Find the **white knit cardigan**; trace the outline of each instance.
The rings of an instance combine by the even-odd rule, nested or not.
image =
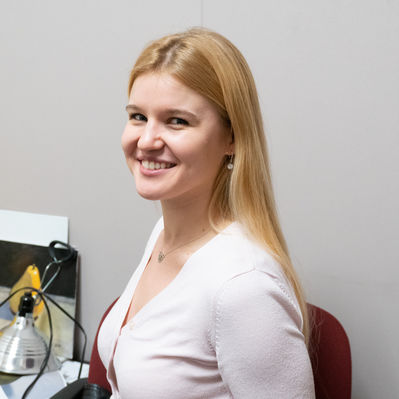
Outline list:
[[[125,290],[104,321],[98,337],[99,354],[107,370],[107,378],[112,386],[112,399],[192,399],[196,398],[219,399],[231,398],[240,399],[314,399],[314,386],[311,365],[302,332],[302,316],[294,294],[279,265],[267,252],[248,238],[239,224],[235,222],[208,242],[191,256],[173,281],[138,312],[125,326],[121,328],[138,282],[164,224],[162,218],[156,225],[147,244],[142,260],[130,280]]]

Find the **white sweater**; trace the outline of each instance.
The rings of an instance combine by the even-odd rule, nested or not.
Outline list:
[[[302,318],[295,296],[280,267],[270,255],[247,237],[238,223],[233,223],[192,255],[172,282],[146,305],[121,329],[138,281],[147,263],[159,234],[163,228],[162,218],[156,225],[147,244],[143,257],[122,295],[104,321],[98,337],[99,354],[107,370],[107,378],[112,386],[112,399],[192,399],[196,398],[219,399],[231,398],[240,399],[291,399],[295,398],[314,399],[314,389],[311,365],[301,330]]]

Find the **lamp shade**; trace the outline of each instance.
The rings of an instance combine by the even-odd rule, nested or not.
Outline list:
[[[39,372],[43,361],[45,359],[48,347],[46,341],[37,330],[35,327],[32,313],[21,311],[21,308],[19,313],[11,324],[0,331],[0,372],[24,375],[29,374],[35,374]],[[51,353],[45,371],[53,371],[59,369],[61,364]]]

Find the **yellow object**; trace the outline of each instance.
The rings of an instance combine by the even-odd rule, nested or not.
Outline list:
[[[38,268],[34,264],[27,267],[24,273],[11,289],[10,294],[11,294],[21,288],[26,287],[32,287],[36,289],[40,289],[41,283],[40,278],[40,274]],[[25,290],[21,290],[10,299],[9,303],[11,311],[15,314],[18,312],[21,297],[25,294]],[[37,317],[42,311],[44,305],[42,300],[40,303],[34,307],[33,317]],[[32,292],[32,295],[35,296],[35,292]]]

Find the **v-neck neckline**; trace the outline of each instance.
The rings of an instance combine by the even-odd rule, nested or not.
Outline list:
[[[144,316],[148,313],[148,309],[153,307],[155,303],[159,302],[159,298],[162,297],[175,286],[192,262],[192,259],[197,257],[209,246],[213,243],[223,234],[227,232],[237,223],[234,221],[224,228],[191,254],[182,266],[174,278],[160,291],[142,306],[137,313],[123,324],[127,317],[135,292],[142,276],[153,254],[155,246],[164,228],[163,219],[159,231],[154,239],[151,246],[148,247],[139,266],[141,270],[140,269],[127,294],[127,303],[124,308],[124,315],[120,327],[120,332],[128,326],[136,326]]]

